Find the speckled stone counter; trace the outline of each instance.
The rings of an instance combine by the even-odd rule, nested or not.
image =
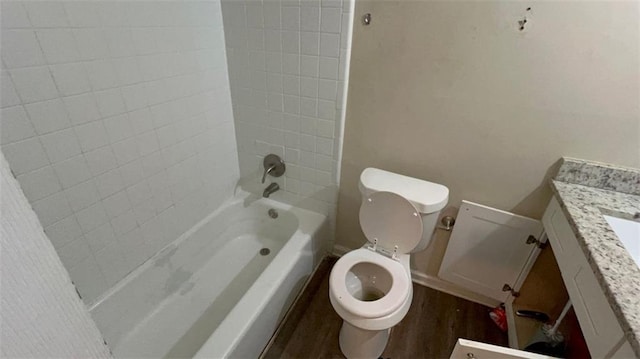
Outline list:
[[[608,211],[630,214],[640,213],[640,170],[621,168],[619,172],[615,166],[606,165],[573,159],[565,159],[555,180],[551,183],[553,191],[572,227],[583,251],[628,340],[635,352],[636,356],[640,358],[640,270],[601,214]]]

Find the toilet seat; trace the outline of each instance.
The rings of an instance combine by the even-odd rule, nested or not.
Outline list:
[[[369,242],[373,243],[373,249],[378,250],[381,246],[381,253],[395,257],[399,254],[408,254],[421,242],[423,231],[423,224],[420,214],[414,205],[403,197],[391,192],[377,192],[372,194],[363,201],[359,213],[359,219],[362,231]]]
[[[378,318],[386,316],[399,309],[405,302],[410,292],[411,280],[407,271],[401,263],[377,253],[369,249],[363,248],[349,252],[338,260],[332,269],[331,273],[329,286],[333,297],[345,311],[362,318]],[[363,262],[373,263],[385,269],[391,275],[392,281],[392,285],[388,292],[380,299],[373,301],[362,301],[355,298],[348,290],[346,283],[347,274],[350,269],[357,264]]]

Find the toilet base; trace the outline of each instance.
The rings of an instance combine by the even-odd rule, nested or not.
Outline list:
[[[339,341],[340,349],[347,359],[361,359],[379,358],[386,347],[391,329],[375,330],[366,330],[353,326],[344,320],[339,335]]]

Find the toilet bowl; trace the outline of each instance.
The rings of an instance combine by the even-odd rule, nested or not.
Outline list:
[[[351,251],[340,258],[332,269],[329,282],[329,297],[334,310],[344,320],[339,335],[340,349],[347,358],[378,358],[386,346],[391,328],[397,324],[406,316],[411,304],[413,292],[410,268],[410,253],[417,248],[425,249],[436,225],[432,217],[437,215],[448,199],[448,189],[443,186],[376,169],[368,168],[361,175],[360,187],[363,195],[359,216],[361,227],[368,241],[362,248]],[[418,198],[421,209],[410,198]],[[425,196],[425,191],[434,190],[431,196]],[[412,189],[415,193],[407,192],[407,188]],[[425,207],[430,211],[425,213]]]

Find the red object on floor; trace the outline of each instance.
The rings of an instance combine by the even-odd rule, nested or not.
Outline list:
[[[505,309],[501,306],[500,306],[491,310],[489,314],[490,317],[494,322],[503,332],[507,332],[507,321]]]

